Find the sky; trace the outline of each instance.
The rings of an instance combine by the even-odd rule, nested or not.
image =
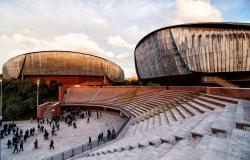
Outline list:
[[[28,52],[50,50],[60,50],[75,51],[92,54],[103,57],[116,63],[123,68],[126,77],[131,77],[136,76],[134,61],[134,49],[137,43],[147,34],[159,28],[171,25],[195,22],[246,22],[250,23],[250,0],[0,0],[0,68],[9,59],[15,56]]]

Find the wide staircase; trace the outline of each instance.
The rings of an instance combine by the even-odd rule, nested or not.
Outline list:
[[[146,110],[135,117],[134,121],[123,138],[88,153],[88,157],[82,157],[80,156],[77,158],[86,160],[91,159],[95,160],[100,159],[104,160],[109,159],[147,159],[180,160],[184,159],[191,160],[200,159],[204,160],[217,159],[224,160],[243,159],[248,160],[250,157],[249,147],[250,149],[250,132],[249,128],[250,124],[250,102],[246,100],[242,100],[206,94],[192,95],[185,93],[179,101],[175,100],[174,97],[170,98],[173,102],[161,104],[149,113]],[[155,102],[161,102],[164,100],[159,98],[162,95],[168,94],[164,91],[157,95],[158,99],[154,99]],[[148,102],[153,101],[149,99]]]

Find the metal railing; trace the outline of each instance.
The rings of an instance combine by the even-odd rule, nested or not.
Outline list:
[[[108,140],[107,136],[105,137],[100,141],[96,140],[92,141],[91,145],[90,145],[87,143],[84,144],[67,150],[63,152],[56,154],[42,160],[65,160],[81,154],[94,148],[99,147],[99,146],[111,141],[117,138],[121,132],[127,124],[131,118],[131,113],[126,110],[122,109],[120,110],[122,110],[128,114],[129,116],[123,124],[119,129],[119,130],[115,132],[115,138],[109,138]]]

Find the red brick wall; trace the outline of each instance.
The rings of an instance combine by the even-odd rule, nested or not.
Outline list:
[[[206,89],[206,93],[218,95],[231,97],[243,99],[247,99],[250,100],[250,88],[246,89],[247,88],[221,88],[213,87],[215,88],[209,87],[211,88],[207,87]]]
[[[92,84],[100,85],[104,83],[104,77],[102,76],[48,76],[50,75],[46,76],[46,75],[44,76],[24,76],[24,79],[29,79],[33,81],[35,84],[37,81],[38,77],[41,79],[43,79],[47,85],[49,85],[51,80],[55,80],[60,82],[65,86],[81,85],[85,85]]]
[[[58,102],[47,102],[45,103],[44,103],[38,106],[40,107],[37,107],[37,117],[39,118],[43,117],[44,113],[49,106],[51,109],[51,111],[54,110],[52,113],[52,117],[59,115],[61,112],[61,103],[56,104],[58,105],[52,105]]]
[[[37,117],[40,118],[42,117],[47,107],[48,103],[46,103],[39,105],[37,108]]]
[[[205,87],[199,86],[168,86],[167,88],[170,90],[180,90],[191,91],[197,93],[205,92]]]
[[[65,87],[61,86],[58,88],[58,101],[61,102],[63,101],[65,91]]]

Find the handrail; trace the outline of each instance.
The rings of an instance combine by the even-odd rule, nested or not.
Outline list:
[[[47,158],[41,160],[65,160],[81,154],[94,148],[98,147],[102,144],[104,144],[113,140],[116,139],[121,132],[127,124],[131,118],[131,113],[123,108],[119,110],[123,110],[121,111],[126,112],[129,116],[120,128],[115,133],[115,138],[111,139],[108,139],[107,136],[105,137],[98,143],[98,140],[95,140],[93,141],[91,146],[86,143],[82,145],[75,147],[72,148],[67,150],[60,153],[58,153]]]

